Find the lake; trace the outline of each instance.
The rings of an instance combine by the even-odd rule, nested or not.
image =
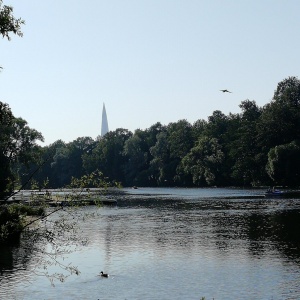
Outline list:
[[[138,189],[122,189],[114,196],[119,203],[115,206],[106,206],[99,208],[91,206],[78,209],[76,221],[82,231],[81,236],[88,238],[88,243],[80,247],[75,251],[64,256],[64,261],[74,263],[81,272],[78,276],[73,275],[64,282],[57,282],[52,286],[47,278],[37,275],[38,256],[25,255],[21,245],[10,249],[1,249],[0,270],[0,299],[7,299],[144,299],[210,299],[300,299],[300,199],[264,198],[264,190],[207,188],[140,188]],[[110,274],[108,278],[97,276],[101,270]],[[85,219],[81,218],[86,214],[90,214]]]

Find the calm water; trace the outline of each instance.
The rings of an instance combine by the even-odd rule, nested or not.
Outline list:
[[[82,208],[81,213],[98,211],[96,215],[80,221],[80,227],[89,239],[89,243],[67,257],[66,262],[70,261],[79,267],[81,273],[68,278],[64,283],[57,282],[53,288],[46,278],[35,275],[36,257],[27,257],[19,246],[10,251],[2,248],[0,263],[0,299],[166,299],[223,299],[300,299],[300,199],[264,199],[262,190],[216,189],[161,189],[141,188],[136,190],[124,188],[125,195],[117,195],[118,203],[117,207],[105,207],[98,209],[94,207]],[[102,278],[96,275],[102,270],[112,275],[108,278]]]

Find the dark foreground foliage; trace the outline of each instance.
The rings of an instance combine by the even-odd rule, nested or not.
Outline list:
[[[35,207],[24,204],[12,204],[10,205],[6,204],[0,206],[0,244],[12,244],[18,242],[21,233],[27,225],[28,221],[28,217],[42,216],[45,213],[43,207]]]

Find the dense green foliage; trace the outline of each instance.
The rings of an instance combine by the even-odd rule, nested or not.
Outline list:
[[[0,175],[0,198],[3,197],[4,193],[9,193],[14,189],[17,172],[12,168],[15,166],[22,166],[27,167],[30,162],[38,160],[40,156],[39,152],[40,150],[36,142],[38,140],[42,141],[43,139],[41,133],[29,127],[26,121],[20,118],[14,117],[8,105],[5,103],[0,102]]]
[[[7,38],[7,40],[11,40],[11,34],[14,34],[19,36],[23,36],[23,34],[21,30],[21,25],[25,25],[25,21],[20,18],[15,18],[13,14],[13,7],[11,6],[3,5],[3,1],[1,0],[0,1],[0,34],[3,38]],[[1,65],[0,69],[2,69]]]
[[[214,111],[208,120],[199,120],[192,124],[184,120],[164,125],[157,123],[145,130],[138,129],[133,133],[125,129],[117,129],[96,140],[89,137],[79,138],[67,144],[60,140],[46,147],[42,147],[36,151],[42,154],[43,165],[35,177],[36,182],[40,187],[47,183],[49,188],[62,187],[71,182],[72,177],[77,177],[99,170],[111,180],[121,181],[124,186],[225,186],[233,185],[238,186],[280,185],[299,186],[300,154],[300,81],[295,77],[289,77],[278,84],[271,102],[262,107],[258,107],[255,101],[245,100],[240,103],[241,113],[225,115],[220,111]],[[22,184],[28,180],[28,176],[37,168],[38,163],[31,163],[31,170],[25,170],[24,164],[19,164],[17,168],[20,180]]]
[[[44,209],[41,207],[34,207],[29,205],[23,204],[12,204],[10,205],[2,205],[0,208],[0,244],[9,242],[13,243],[16,240],[18,240],[20,234],[26,225],[26,217],[31,216],[40,216],[44,214]]]
[[[0,1],[0,34],[4,37],[6,37],[9,41],[10,39],[10,34],[12,33],[17,35],[22,36],[21,27],[25,22],[21,18],[17,19],[13,16],[13,9],[11,6],[3,5],[3,1],[1,0]]]
[[[300,151],[300,82],[296,77],[289,77],[278,84],[271,102],[262,107],[258,107],[255,101],[245,100],[240,103],[241,113],[225,115],[220,111],[215,111],[205,120],[199,120],[192,124],[184,120],[164,125],[157,123],[145,130],[138,129],[133,133],[125,129],[117,129],[96,140],[89,137],[81,137],[68,144],[60,140],[46,147],[36,146],[35,141],[42,138],[41,134],[29,128],[24,120],[15,118],[6,104],[1,103],[0,135],[1,143],[0,149],[2,190],[8,179],[18,179],[20,185],[26,184],[34,172],[34,187],[58,188],[70,184],[71,180],[99,170],[109,179],[120,182],[125,186],[241,186],[276,185],[299,186]],[[29,183],[26,188],[32,188]]]

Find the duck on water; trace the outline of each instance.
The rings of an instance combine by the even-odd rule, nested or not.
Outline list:
[[[103,271],[101,271],[100,274],[101,277],[103,277],[107,278],[109,275],[107,273],[103,273]]]

